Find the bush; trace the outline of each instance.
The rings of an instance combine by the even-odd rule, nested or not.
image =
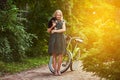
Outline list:
[[[18,17],[18,13],[19,11],[17,7],[16,9],[16,6],[12,4],[12,1],[10,0],[6,0],[8,1],[3,3],[5,4],[2,4],[0,3],[2,7],[0,11],[0,42],[1,40],[0,47],[0,59],[3,61],[9,62],[14,61],[21,61],[23,57],[24,59],[25,55],[25,52],[28,48],[29,47],[31,46],[32,40],[32,39],[34,35],[26,32],[24,26],[21,21],[22,18],[20,17]]]
[[[119,47],[120,43],[120,38],[119,34],[120,34],[119,24],[115,24],[113,25],[109,25],[108,27],[108,25],[103,28],[99,28],[99,30],[104,31],[102,32],[104,33],[100,35],[102,36],[99,36],[98,40],[95,40],[91,45],[94,47],[90,48],[89,49],[86,53],[86,57],[85,55],[83,59],[83,64],[84,68],[83,69],[87,71],[92,72],[101,77],[101,78],[105,78],[109,80],[119,80],[120,78],[119,73],[120,75],[120,54],[119,56],[120,50],[119,51],[120,45]],[[90,34],[89,34],[89,35],[93,36]],[[94,28],[93,31],[95,30]],[[110,23],[112,23],[111,21]],[[99,32],[101,31],[97,31]],[[98,35],[97,33],[96,35]]]

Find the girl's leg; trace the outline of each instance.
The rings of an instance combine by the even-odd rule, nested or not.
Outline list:
[[[58,55],[58,69],[57,72],[58,70],[58,75],[61,75],[60,69],[62,61],[62,54]]]
[[[51,55],[53,55],[53,67],[55,72],[54,73],[56,76],[57,74],[57,65],[56,67],[57,61],[57,55],[55,53]]]

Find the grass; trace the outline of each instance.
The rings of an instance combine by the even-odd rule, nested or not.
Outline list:
[[[18,63],[12,62],[14,63],[8,63],[0,62],[0,75],[7,74],[5,73],[9,74],[12,74],[18,72],[25,71],[23,70],[28,70],[34,68],[41,67],[39,66],[44,65],[48,63],[49,59],[48,55],[47,57],[42,57],[32,58],[28,58],[23,61],[23,62]]]

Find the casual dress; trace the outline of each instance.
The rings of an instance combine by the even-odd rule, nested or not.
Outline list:
[[[51,56],[52,53],[58,54],[57,55],[66,53],[66,42],[65,38],[64,33],[51,33],[50,35],[48,48],[48,52]],[[65,21],[57,21],[55,28],[58,29],[56,30],[62,29],[63,23]]]

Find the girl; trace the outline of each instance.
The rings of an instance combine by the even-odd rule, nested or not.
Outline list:
[[[52,54],[53,58],[53,65],[54,71],[54,75],[61,75],[60,69],[62,61],[62,57],[63,55],[66,51],[66,47],[65,43],[66,45],[65,41],[66,43],[64,36],[64,34],[63,34],[66,30],[65,21],[63,19],[63,15],[61,10],[56,10],[53,15],[53,17],[49,22],[47,32],[51,33],[50,34],[50,36],[48,48],[48,53]],[[58,57],[58,62],[57,60]]]

